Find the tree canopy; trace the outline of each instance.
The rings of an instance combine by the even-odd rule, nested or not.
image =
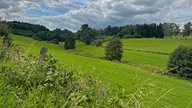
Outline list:
[[[121,61],[123,51],[122,46],[122,41],[121,43],[120,39],[116,38],[113,38],[107,45],[105,49],[105,51],[106,59],[110,60],[114,60]]]
[[[77,32],[77,39],[81,40],[83,42],[88,45],[90,45],[92,41],[94,41],[95,40],[97,35],[98,35],[95,29],[92,29],[91,26],[90,28],[88,24],[84,24],[80,27],[82,28]]]
[[[164,30],[164,34],[165,36],[169,36],[178,35],[180,31],[179,27],[180,26],[175,23],[163,23],[162,25]]]
[[[192,31],[192,23],[190,22],[189,22],[184,25],[183,36],[189,36]]]
[[[75,41],[74,37],[72,37],[68,36],[65,41],[64,47],[66,50],[69,49],[74,49],[75,47]]]
[[[172,52],[169,58],[168,64],[167,68],[169,72],[170,73],[174,75],[179,76],[183,78],[192,79],[192,46],[181,46],[179,47]]]

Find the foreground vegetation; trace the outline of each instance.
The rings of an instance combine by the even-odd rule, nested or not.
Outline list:
[[[9,47],[6,51],[2,48],[5,46],[1,46],[0,58],[1,62],[0,65],[0,78],[1,76],[0,85],[0,107],[45,107],[50,107],[54,108],[63,107],[67,108],[80,107],[139,107],[142,105],[139,101],[140,97],[137,96],[144,95],[140,91],[133,94],[125,94],[124,91],[120,91],[105,84],[102,81],[94,79],[91,76],[79,71],[77,71],[74,76],[73,72],[70,68],[66,68],[63,64],[58,64],[56,59],[52,56],[46,56],[45,60],[41,61],[35,56],[29,52],[25,54],[20,46],[15,46]]]
[[[164,75],[154,74],[148,71],[143,70],[136,67],[125,64],[121,64],[116,62],[112,62],[96,58],[93,58],[76,55],[71,54],[63,50],[64,49],[55,45],[43,42],[34,41],[33,39],[17,36],[12,36],[14,43],[21,45],[26,48],[26,52],[32,52],[38,56],[39,50],[43,45],[49,48],[49,54],[53,55],[61,61],[58,62],[66,64],[65,66],[72,69],[75,75],[78,75],[79,72],[82,72],[86,74],[94,77],[94,79],[101,80],[108,85],[111,85],[110,89],[112,93],[111,95],[115,97],[123,96],[121,100],[127,100],[124,98],[128,97],[135,102],[139,103],[139,107],[191,107],[192,92],[191,90],[192,86],[191,82],[180,80],[176,78]],[[97,47],[94,47],[94,52],[101,54],[96,51],[101,49]],[[143,52],[138,53],[143,53],[147,54],[149,53]],[[137,42],[138,44],[142,44],[141,42]],[[142,40],[137,41],[143,41]],[[77,46],[78,49],[78,43]],[[126,47],[126,45],[123,46]],[[143,48],[144,50],[144,45]]]

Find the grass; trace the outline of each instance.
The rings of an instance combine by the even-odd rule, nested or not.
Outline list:
[[[147,66],[158,67],[156,68],[166,69],[167,59],[168,61],[168,57],[169,56],[165,55],[150,53],[140,52],[134,51],[130,51],[124,50],[123,59],[123,61],[128,62],[126,61],[133,63],[142,65]]]
[[[31,52],[38,54],[41,47],[45,46],[49,48],[48,52],[56,57],[61,63],[65,64],[66,67],[71,68],[76,72],[80,71],[89,74],[93,76],[97,79],[103,80],[104,82],[112,85],[112,89],[117,89],[121,88],[120,90],[124,89],[125,93],[128,94],[134,93],[140,88],[143,93],[143,97],[140,101],[144,107],[150,107],[182,107],[180,108],[187,107],[192,107],[190,104],[192,99],[192,83],[188,81],[182,80],[172,77],[164,75],[156,74],[125,64],[120,64],[122,63],[108,61],[100,59],[81,56],[72,54],[64,50],[56,45],[43,42],[35,41],[29,38],[18,36],[12,36],[14,42],[31,48]],[[134,60],[134,62],[137,58],[139,63],[139,57],[144,56],[143,60],[141,62],[144,60],[148,61],[147,57],[145,60],[145,54],[147,55],[148,53],[144,53],[138,52],[137,56],[133,50],[130,58]],[[99,51],[103,48],[98,48],[98,49],[90,47],[90,50],[99,52],[94,53],[100,57]],[[160,63],[155,64],[160,66],[158,67],[163,67],[163,65],[161,66],[162,61],[164,61],[164,56],[160,55],[161,60],[157,59]],[[142,38],[136,43],[141,45]],[[146,38],[142,41],[148,41]],[[123,45],[125,46],[131,43],[128,43]],[[141,49],[146,50],[145,47]],[[153,54],[147,56],[151,57]],[[125,40],[127,42],[131,40]],[[86,48],[86,45],[82,50]],[[150,60],[151,63],[154,60]],[[137,39],[133,40],[136,42]],[[155,56],[159,56],[154,54]],[[130,46],[127,47],[130,48]],[[162,41],[164,40],[159,40]],[[174,45],[169,45],[172,46]],[[78,50],[78,45],[77,48]]]
[[[191,45],[192,43],[191,44],[192,39],[190,38],[186,40],[187,39],[180,38],[182,39],[170,38],[162,39],[158,39],[152,38],[154,39],[122,39],[124,52],[123,55],[122,61],[127,63],[132,64],[139,66],[149,67],[153,67],[165,70],[166,68],[169,53],[170,53],[176,48],[181,45]],[[99,47],[89,46],[84,44],[80,42],[76,42],[76,50],[74,50],[70,52],[81,55],[93,57],[104,58],[105,56],[104,51],[104,47]],[[104,46],[106,46],[107,42],[106,43],[105,41]],[[63,46],[63,42],[61,45]]]
[[[131,50],[124,50],[123,55],[122,61],[126,63],[127,63],[140,66],[150,67],[154,67],[162,69],[166,69],[166,64],[168,59],[168,55],[166,55],[151,53],[143,52]],[[86,45],[80,42],[76,42],[76,50],[74,50],[70,51],[70,52],[81,55],[95,57],[101,58],[105,58],[104,49],[103,47],[98,47]],[[60,43],[61,46],[63,46],[63,43]]]
[[[170,53],[176,48],[181,45],[192,45],[191,41],[192,41],[191,37],[190,39],[124,39],[122,40],[124,47],[124,49],[130,49],[135,50],[148,51],[159,52]]]

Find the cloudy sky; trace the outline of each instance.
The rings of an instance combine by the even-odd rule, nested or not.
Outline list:
[[[192,22],[192,0],[0,0],[0,17],[5,20],[15,20],[44,25],[50,29],[58,28],[63,29],[67,28],[68,29],[74,31],[78,30],[82,24],[88,24],[92,27],[97,29],[106,27],[108,25],[117,26],[129,24],[148,23],[152,23],[173,22],[182,25],[187,22]]]

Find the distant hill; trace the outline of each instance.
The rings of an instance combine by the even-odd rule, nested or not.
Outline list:
[[[34,36],[32,35],[41,31],[49,31],[49,29],[41,25],[27,23],[25,22],[13,21],[9,21],[11,22],[7,22],[9,26],[12,30],[12,33],[17,35],[21,35],[29,37],[30,37]]]
[[[73,36],[73,33],[70,31],[66,29],[62,30],[58,29],[56,29],[52,31],[45,27],[45,26],[34,24],[27,23],[25,22],[14,21],[10,21],[8,22],[7,22],[12,31],[12,33],[16,35],[20,35],[33,38],[34,39],[44,41],[48,41],[52,43],[56,43],[56,44],[60,41],[65,41],[66,37],[69,36]]]

